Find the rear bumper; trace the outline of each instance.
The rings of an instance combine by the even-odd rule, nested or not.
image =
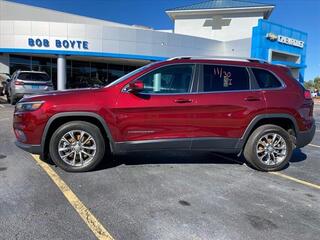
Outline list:
[[[297,134],[296,145],[297,148],[301,148],[309,144],[312,140],[315,134],[316,128],[315,122],[313,122],[313,124],[311,128],[309,130],[305,131],[301,131]]]
[[[25,151],[26,151],[33,154],[41,154],[42,150],[40,145],[37,145],[25,144],[18,141],[15,142],[16,146],[17,146]]]

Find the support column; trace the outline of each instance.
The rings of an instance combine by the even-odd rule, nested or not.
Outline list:
[[[66,59],[65,55],[58,55],[57,60],[57,90],[62,90],[66,89]]]

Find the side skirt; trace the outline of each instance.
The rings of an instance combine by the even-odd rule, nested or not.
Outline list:
[[[145,151],[168,150],[199,150],[216,152],[225,153],[237,153],[241,152],[241,148],[238,148],[239,143],[240,139],[236,138],[186,138],[182,139],[170,139],[148,140],[135,141],[117,142],[114,145],[115,154],[120,153],[139,151]]]

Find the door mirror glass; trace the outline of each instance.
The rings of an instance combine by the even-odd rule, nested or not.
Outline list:
[[[129,82],[129,87],[127,89],[128,92],[132,93],[136,93],[140,92],[144,90],[144,83],[142,81],[136,80],[138,81],[134,81],[130,83]]]

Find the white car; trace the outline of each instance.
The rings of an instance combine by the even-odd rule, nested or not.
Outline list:
[[[318,93],[317,95],[317,92],[315,92],[311,91],[311,95],[313,98],[317,97]]]
[[[0,96],[3,96],[5,93],[7,81],[8,80],[10,79],[10,75],[7,73],[0,73]]]

